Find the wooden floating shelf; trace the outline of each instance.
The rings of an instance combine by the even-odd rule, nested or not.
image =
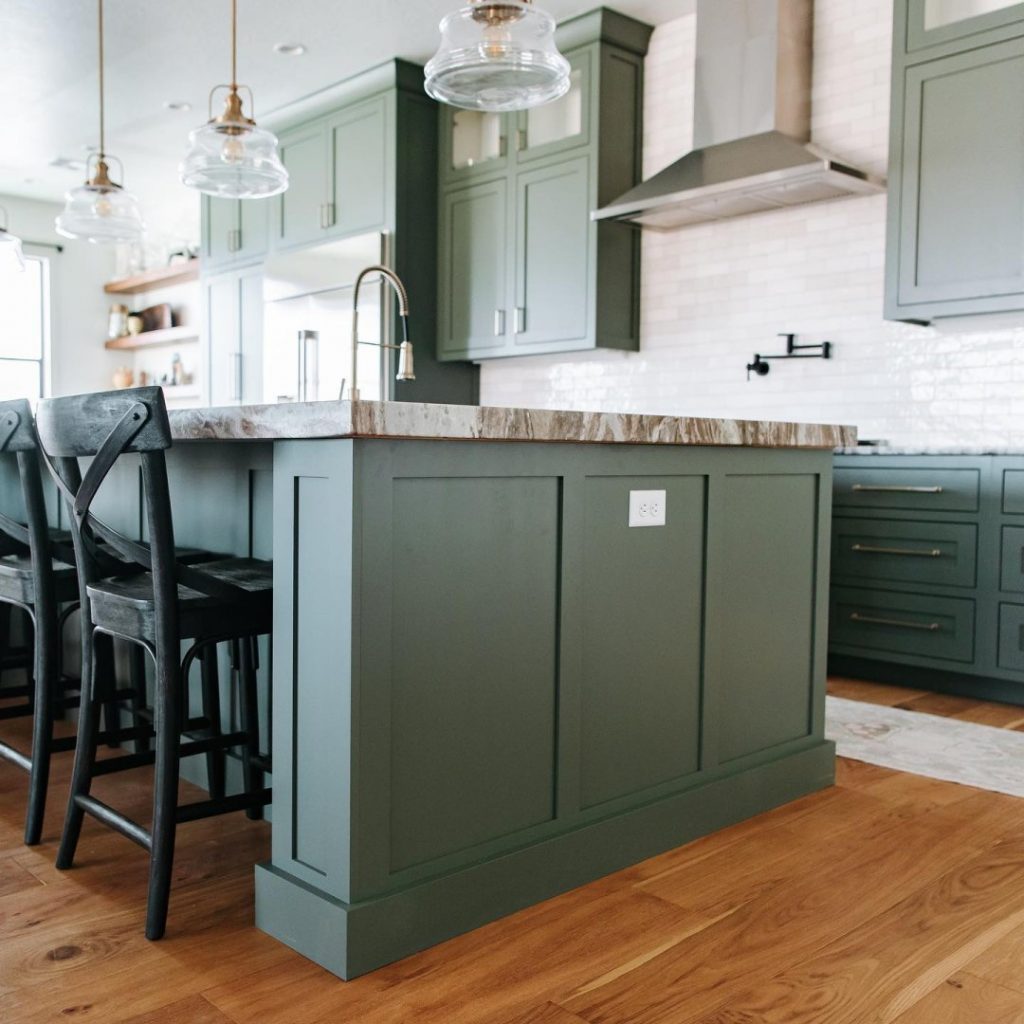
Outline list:
[[[171,344],[198,341],[199,336],[197,330],[190,326],[179,326],[145,332],[135,335],[128,335],[108,340],[104,344],[106,349],[119,350],[133,350]]]
[[[104,286],[104,293],[118,295],[136,294],[160,287],[190,282],[198,280],[200,262],[197,258],[188,261],[144,272],[128,277],[111,281]]]

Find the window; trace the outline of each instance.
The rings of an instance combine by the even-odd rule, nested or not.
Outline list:
[[[2,328],[0,332],[0,400],[26,398],[33,402],[43,397],[49,324],[49,268],[47,259],[25,254],[26,270],[21,274],[0,275],[0,309],[2,313]]]

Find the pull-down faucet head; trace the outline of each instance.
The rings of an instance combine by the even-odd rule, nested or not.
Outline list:
[[[348,397],[352,402],[360,399],[357,384],[357,354],[359,345],[373,345],[400,352],[396,380],[403,381],[415,381],[413,351],[409,336],[409,310],[408,295],[403,282],[393,270],[383,265],[372,265],[362,270],[357,277],[354,288],[352,324],[352,359],[350,385]],[[360,289],[364,278],[376,272],[383,281],[389,283],[399,297],[399,312],[402,334],[402,341],[398,346],[381,342],[359,342],[358,337],[358,312]],[[344,381],[340,397],[344,397]]]

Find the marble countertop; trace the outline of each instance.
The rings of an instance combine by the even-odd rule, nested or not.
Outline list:
[[[364,437],[368,438],[696,445],[831,449],[856,444],[856,428],[846,426],[742,420],[409,403],[334,401],[170,410],[169,416],[174,440],[263,440]]]
[[[875,456],[1024,456],[1024,444],[1019,443],[1014,445],[946,446],[881,445],[841,446],[836,448],[835,455]]]

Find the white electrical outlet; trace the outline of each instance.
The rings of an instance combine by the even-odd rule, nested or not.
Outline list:
[[[666,522],[666,491],[662,490],[629,491],[629,527],[641,527],[664,526]]]

